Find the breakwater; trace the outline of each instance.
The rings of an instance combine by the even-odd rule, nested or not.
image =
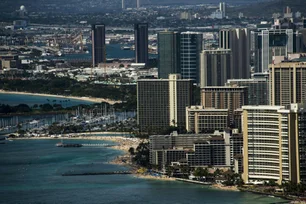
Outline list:
[[[92,172],[80,173],[76,173],[70,172],[62,174],[62,176],[83,176],[98,175],[108,175],[123,174],[132,174],[132,172],[130,171],[112,171],[108,172]]]

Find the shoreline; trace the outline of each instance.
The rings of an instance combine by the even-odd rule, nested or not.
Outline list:
[[[107,162],[108,164],[119,165],[128,167],[133,171],[132,176],[136,178],[142,179],[146,179],[164,181],[182,181],[174,177],[169,177],[164,175],[156,176],[144,173],[138,173],[137,170],[141,167],[135,166],[131,163],[131,159],[130,155],[128,151],[130,147],[136,148],[143,140],[138,138],[129,138],[122,136],[91,136],[94,134],[113,134],[117,132],[100,132],[96,133],[79,133],[79,136],[69,137],[60,137],[56,138],[52,137],[23,137],[9,138],[15,140],[40,140],[38,139],[45,140],[62,140],[60,139],[67,140],[94,140],[98,141],[102,140],[107,141],[111,141],[117,143],[113,146],[107,147],[108,148],[122,151],[122,153],[112,160]],[[216,190],[235,191],[241,191],[237,187],[233,186],[228,187],[226,186],[222,186],[218,184],[211,184],[210,187]],[[186,179],[188,183],[194,183],[192,181],[188,182],[188,180]],[[118,133],[119,135],[123,133]],[[198,185],[200,184],[195,184]]]
[[[122,151],[122,154],[118,155],[114,159],[107,162],[109,164],[125,166],[130,168],[133,173],[132,174],[133,177],[141,179],[145,179],[165,181],[177,181],[176,178],[162,175],[160,176],[154,176],[149,174],[143,173],[139,173],[137,172],[140,167],[136,166],[134,166],[131,162],[131,158],[129,153],[128,151],[132,146],[135,150],[139,144],[143,141],[143,139],[135,138],[130,138],[122,136],[78,136],[76,137],[60,137],[56,138],[50,137],[19,137],[11,138],[9,139],[16,140],[62,140],[60,139],[67,140],[94,140],[98,141],[102,140],[107,141],[111,141],[116,143],[118,143],[113,146],[107,147],[108,148],[116,150]],[[117,134],[116,132],[99,132],[100,134],[102,133]],[[89,135],[91,133],[80,133],[83,134],[87,134]],[[121,134],[123,133],[117,133],[119,134],[117,135]]]
[[[138,173],[139,166],[135,166],[131,163],[131,159],[130,155],[128,151],[130,147],[134,147],[136,149],[139,143],[140,143],[144,140],[137,138],[129,138],[122,136],[79,136],[77,137],[70,137],[72,138],[66,137],[62,138],[42,137],[33,137],[13,138],[9,138],[15,140],[37,140],[41,139],[62,140],[60,139],[67,140],[102,140],[115,142],[117,143],[115,146],[107,147],[108,148],[122,151],[122,153],[112,160],[107,162],[108,164],[119,165],[125,166],[131,169],[133,178],[154,180],[163,181],[181,181],[173,177],[169,177],[164,175],[156,176],[144,173]],[[237,192],[246,192],[258,194],[262,194],[262,193],[255,192],[246,190],[241,190],[235,186],[224,186],[220,184],[216,184],[206,185],[210,188],[217,190]],[[272,194],[263,194],[267,196],[272,196]],[[287,198],[281,196],[277,196],[285,199]],[[104,131],[100,133],[105,133]],[[187,183],[192,183],[191,181]],[[80,133],[83,134],[85,133]],[[91,133],[86,133],[89,134]],[[198,185],[200,184],[195,184]]]
[[[218,190],[231,191],[240,192],[240,191],[237,186],[225,186],[221,184],[215,184],[217,183],[213,184],[212,183],[211,187]]]
[[[69,96],[59,95],[49,94],[37,93],[25,92],[11,91],[7,91],[0,89],[0,94],[15,94],[24,95],[35,96],[52,97],[57,97],[69,99],[73,99],[78,100],[91,102],[98,103],[104,102],[108,103],[112,105],[116,103],[123,103],[120,101],[116,101],[109,99],[101,98],[87,97]]]
[[[100,141],[98,140],[111,141],[117,143],[119,143],[115,145],[107,148],[110,148],[123,151],[126,154],[118,156],[126,156],[130,147],[134,147],[136,149],[138,145],[141,141],[141,139],[137,138],[130,138],[122,136],[78,136],[76,137],[60,137],[56,138],[52,137],[18,137],[10,138],[8,139],[17,140],[40,140],[38,139],[45,140],[49,139],[52,140],[59,140],[63,139],[64,140],[95,140]],[[100,132],[101,135],[101,133],[106,133],[104,132]],[[113,133],[108,133],[111,134],[115,134]],[[119,135],[121,133],[117,134]],[[98,134],[99,134],[99,133],[95,133]]]

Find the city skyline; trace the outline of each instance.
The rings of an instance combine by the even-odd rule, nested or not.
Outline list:
[[[101,202],[122,203],[165,203],[169,201],[183,203],[263,203],[288,202],[284,199],[298,201],[306,199],[306,11],[301,2],[281,1],[260,2],[248,5],[236,5],[237,1],[215,2],[211,4],[180,1],[171,1],[127,0],[77,1],[55,0],[51,3],[47,0],[35,4],[30,0],[21,5],[5,0],[3,4],[8,10],[0,9],[0,142],[3,155],[0,159],[0,176],[4,203],[40,203],[97,203]],[[213,189],[195,187],[195,183],[209,186]],[[221,195],[213,188],[225,190]],[[153,186],[147,179],[155,179]],[[264,194],[257,198],[253,193]],[[186,188],[186,181],[191,187]]]

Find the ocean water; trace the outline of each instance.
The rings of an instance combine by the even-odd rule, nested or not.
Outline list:
[[[121,47],[126,45],[122,44],[107,44],[106,47],[106,57],[107,59],[111,59],[116,58],[114,59],[120,58],[135,58],[135,51],[133,50],[122,50]],[[87,44],[89,53],[84,53],[70,54],[66,54],[60,57],[48,56],[47,56],[41,58],[52,59],[73,60],[91,60],[92,58],[92,48],[91,44]],[[149,58],[157,58],[157,54],[149,54]],[[128,46],[132,46],[130,45],[128,45]]]
[[[14,105],[18,105],[22,103],[27,105],[32,106],[35,104],[47,104],[45,103],[54,104],[60,104],[64,107],[69,107],[78,105],[83,104],[93,104],[93,102],[81,100],[73,99],[69,99],[64,97],[60,97],[40,96],[25,95],[17,94],[12,94],[0,93],[0,104],[7,104],[12,106]]]
[[[152,204],[169,203],[183,204],[187,203],[228,204],[243,204],[288,203],[282,199],[247,193],[223,191],[204,186],[179,182],[150,180],[135,178],[131,175],[109,175],[87,176],[76,176],[64,177],[60,174],[70,171],[81,172],[114,171],[117,170],[125,170],[128,168],[121,166],[111,165],[106,162],[115,157],[122,152],[103,147],[59,148],[54,146],[59,140],[17,140],[0,146],[0,203],[9,204],[22,203],[48,204],[69,203],[74,204],[95,203],[127,203]],[[111,142],[99,141],[73,140],[73,142],[84,143],[109,143]]]

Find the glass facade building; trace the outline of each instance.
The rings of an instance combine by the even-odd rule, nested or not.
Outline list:
[[[180,38],[180,52],[181,74],[183,79],[191,79],[195,82],[199,83],[199,76],[200,64],[199,55],[203,48],[203,35],[202,33],[192,32],[182,32]]]
[[[135,45],[135,62],[138,63],[147,63],[148,61],[148,24],[146,23],[136,23],[134,27]]]
[[[95,24],[93,25],[92,26],[92,55],[93,67],[94,67],[100,63],[106,62],[106,54],[105,35],[105,25],[103,24]]]
[[[180,33],[178,32],[168,31],[158,32],[158,77],[160,78],[167,79],[169,74],[177,73],[181,73],[180,54]]]
[[[291,29],[274,29],[270,30],[254,31],[251,33],[252,51],[254,54],[254,62],[255,72],[267,72],[269,69],[269,64],[275,63],[274,62],[273,56],[283,56],[287,57],[289,53],[290,54],[295,52],[299,52],[301,47],[298,32],[295,32]]]

